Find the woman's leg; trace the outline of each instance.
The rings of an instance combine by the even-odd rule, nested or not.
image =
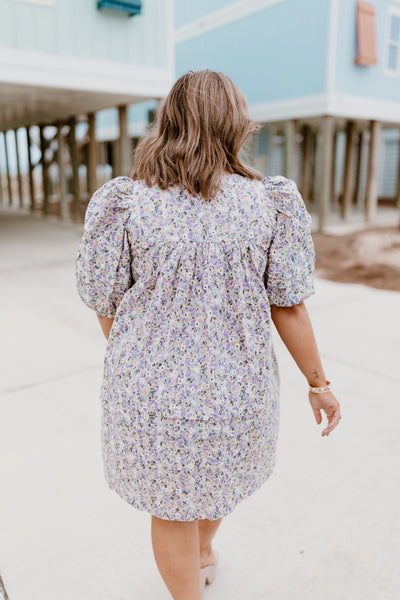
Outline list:
[[[203,519],[198,521],[199,537],[200,559],[200,567],[204,567],[213,563],[215,559],[212,548],[212,540],[218,528],[222,521],[222,517],[221,519],[213,520]]]
[[[201,600],[202,595],[200,577],[199,529],[197,521],[182,522],[164,520],[152,515],[151,520],[151,536],[155,560],[160,573],[174,600]]]

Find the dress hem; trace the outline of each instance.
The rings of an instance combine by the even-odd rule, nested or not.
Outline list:
[[[219,514],[210,516],[205,514],[201,516],[198,516],[185,519],[177,519],[173,517],[169,517],[162,513],[150,509],[139,502],[130,500],[127,495],[121,492],[105,477],[105,480],[109,489],[115,493],[132,507],[161,519],[171,521],[186,522],[198,520],[207,519],[211,521],[226,517],[233,512],[234,509],[242,502],[251,496],[265,484],[270,478],[273,473],[275,465],[275,461],[270,466],[263,478],[257,482],[257,484],[252,487],[240,496],[234,504],[226,511]]]

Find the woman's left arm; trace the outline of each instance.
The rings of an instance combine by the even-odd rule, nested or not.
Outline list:
[[[98,319],[100,323],[104,336],[108,339],[110,332],[112,326],[114,321],[114,318],[105,317],[98,314],[97,315]]]
[[[282,340],[310,385],[314,387],[322,387],[326,385],[326,379],[310,319],[305,304],[302,302],[293,306],[285,307],[271,305],[271,316],[275,326]],[[328,425],[322,432],[323,436],[329,434],[339,422],[340,416],[340,404],[332,392],[314,393],[310,391],[309,398],[317,423],[321,423],[322,419],[320,410],[324,410],[328,418]]]

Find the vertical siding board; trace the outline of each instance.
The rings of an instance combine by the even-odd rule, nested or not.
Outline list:
[[[70,52],[81,57],[92,57],[93,40],[92,35],[96,32],[96,28],[93,27],[93,11],[87,10],[88,6],[87,5],[83,11],[82,3],[77,0],[73,0],[75,7],[73,14],[72,35]],[[103,38],[103,44],[107,40]],[[110,36],[110,31],[107,35]]]
[[[395,198],[396,194],[397,176],[397,172],[399,157],[399,138],[393,135],[394,132],[388,131],[389,132],[383,131],[382,136],[381,148],[382,154],[382,167],[379,172],[379,196],[386,198]]]
[[[142,21],[148,24],[148,21],[157,22],[158,16],[153,14],[152,5],[144,2],[143,8],[143,12],[141,16],[135,17],[136,21],[132,25],[131,31],[128,34],[128,38],[126,46],[132,62],[136,62],[147,66],[151,64],[154,56],[154,44],[152,43],[153,39],[159,37],[156,32],[154,36],[148,29],[148,25],[146,27],[142,26]],[[150,40],[151,42],[151,47],[148,52],[146,50]]]
[[[108,22],[107,18],[104,18],[104,14],[96,14],[95,17],[96,26],[95,28],[95,32],[92,39],[93,44],[92,45],[93,50],[99,61],[100,60],[109,60],[108,35]],[[132,57],[128,55],[128,59],[132,59]],[[133,60],[130,62],[134,62]]]
[[[37,41],[36,28],[32,26],[34,18],[34,5],[15,3],[14,10],[14,20],[17,25],[15,28],[16,33],[15,36],[16,47],[27,50],[33,49],[37,49]],[[3,22],[1,23],[2,29],[2,45],[3,43]]]
[[[31,27],[33,27],[35,32],[35,41],[37,51],[55,53],[57,46],[57,33],[55,12],[52,7],[40,6],[33,5],[34,10],[32,14],[32,22]]]
[[[15,4],[10,2],[9,0],[0,0],[1,29],[1,45],[13,47],[17,46],[17,34],[15,14]]]

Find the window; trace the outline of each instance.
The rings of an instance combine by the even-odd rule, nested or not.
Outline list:
[[[369,2],[359,1],[357,3],[357,48],[358,54],[354,61],[358,65],[368,66],[377,64],[376,32],[375,11],[375,6]]]
[[[99,0],[97,3],[97,9],[109,9],[118,11],[123,12],[130,16],[134,16],[141,13],[142,4],[141,0]]]
[[[385,64],[387,73],[391,75],[400,75],[400,8],[393,7],[389,8],[387,33],[386,54]]]

